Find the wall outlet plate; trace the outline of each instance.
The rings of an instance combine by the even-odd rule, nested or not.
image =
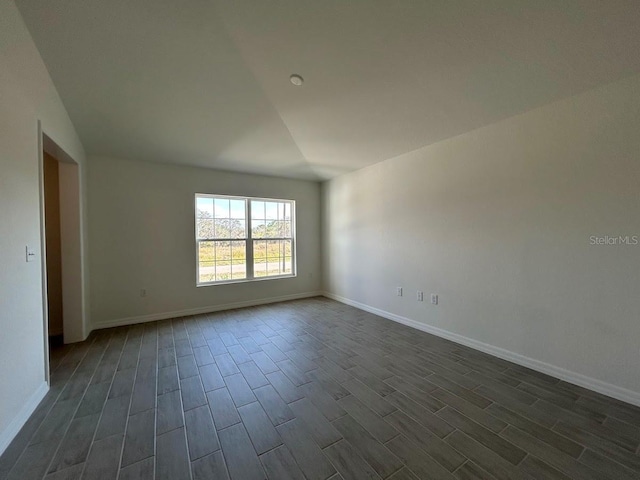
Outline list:
[[[438,295],[436,294],[431,294],[431,304],[436,305],[438,305]]]
[[[417,291],[417,300],[419,301],[423,301],[424,299],[424,293],[421,291]]]
[[[402,287],[397,287],[396,292],[397,296],[402,297],[403,295],[403,291]]]

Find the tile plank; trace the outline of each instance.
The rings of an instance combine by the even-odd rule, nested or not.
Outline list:
[[[400,432],[403,436],[422,448],[437,461],[450,471],[453,471],[465,462],[465,458],[427,429],[401,411],[397,411],[385,417],[385,420]]]
[[[293,419],[295,416],[287,404],[282,399],[271,385],[268,385],[254,390],[254,393],[267,414],[274,425],[278,425]]]
[[[192,470],[193,480],[228,480],[229,476],[222,452],[220,449],[212,454],[192,462]]]
[[[400,435],[389,441],[386,445],[388,449],[401,459],[408,469],[420,479],[425,478],[443,480],[453,480],[453,476],[448,470],[429,455],[411,442],[404,436]]]
[[[238,408],[238,411],[256,452],[258,456],[283,444],[282,440],[268,417],[259,402],[256,401]]]
[[[342,440],[334,444],[324,450],[326,454],[343,478],[358,480],[374,480],[384,478],[379,476],[371,466],[363,459],[349,442]]]
[[[247,433],[243,425],[241,423],[229,427],[220,431],[219,435],[223,453],[225,458],[230,478],[233,480],[263,480],[267,478],[264,470],[258,458]]]
[[[224,381],[236,407],[239,407],[256,401],[256,398],[244,377],[241,373],[236,374],[224,377]]]
[[[269,479],[272,480],[305,480],[305,476],[300,469],[286,446],[281,446],[259,456],[261,461]]]
[[[182,427],[157,436],[156,442],[156,480],[191,480],[190,465],[187,450],[186,440],[184,428]]]
[[[154,409],[129,416],[128,423],[125,436],[123,454],[122,453],[121,467],[125,467],[145,459],[154,455],[155,449],[155,422],[156,418]]]
[[[324,480],[336,473],[336,469],[323,453],[319,446],[313,441],[308,432],[303,426],[300,420],[295,419],[277,426],[276,428],[281,437],[302,471],[309,480]]]
[[[332,423],[347,441],[359,454],[382,478],[386,478],[403,466],[402,461],[372,436],[355,420],[348,414],[332,422]],[[338,449],[346,452],[349,449]]]
[[[220,445],[209,407],[204,405],[185,412],[185,422],[187,439],[190,458],[191,461],[204,457],[220,449]]]
[[[122,435],[114,435],[94,442],[85,465],[85,469],[81,479],[85,480],[106,480],[115,479],[118,474],[122,445],[124,438]]]
[[[157,435],[160,435],[183,426],[184,424],[180,391],[173,391],[157,397]]]
[[[180,387],[183,406],[183,411],[187,411],[207,404],[207,399],[199,376],[195,376],[184,379],[180,381]]]
[[[473,421],[450,407],[446,407],[437,414],[454,426],[490,449],[516,466],[525,457],[527,453],[521,449]]]
[[[226,387],[211,391],[206,394],[215,425],[217,430],[221,430],[235,424],[240,422],[241,420],[231,397]]]
[[[50,473],[65,469],[74,465],[84,463],[89,453],[99,419],[99,414],[77,418],[72,421],[66,434],[60,445],[56,454],[48,470]]]

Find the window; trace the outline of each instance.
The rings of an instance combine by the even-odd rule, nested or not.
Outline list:
[[[197,284],[202,285],[235,282],[295,275],[295,201],[286,200],[195,194],[195,211],[197,262]]]

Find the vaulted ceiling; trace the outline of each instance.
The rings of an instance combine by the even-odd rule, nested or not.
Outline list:
[[[612,81],[640,72],[640,2],[636,0],[110,0],[20,0],[16,1],[84,145],[89,154],[312,179],[324,179],[372,164]],[[300,73],[306,81],[300,88],[288,82],[291,73]]]

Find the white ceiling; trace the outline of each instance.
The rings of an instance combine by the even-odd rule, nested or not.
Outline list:
[[[299,178],[324,179],[372,164],[606,83],[640,72],[640,1],[636,0],[177,0],[20,0],[16,1],[40,51],[86,149],[89,154],[192,165]],[[299,73],[307,80],[301,88],[288,83],[290,73]]]

